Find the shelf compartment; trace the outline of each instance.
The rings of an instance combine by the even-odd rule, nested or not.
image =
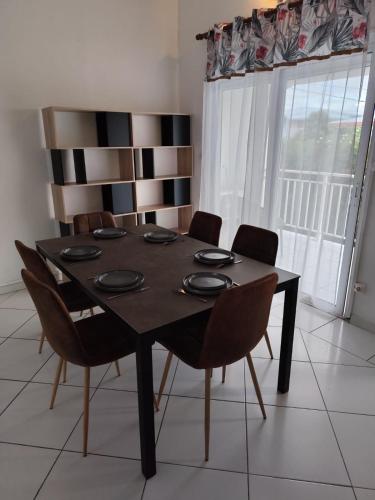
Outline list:
[[[96,116],[97,134],[98,146],[103,147],[128,147],[132,146],[131,118],[131,114],[127,112],[97,112]]]
[[[190,135],[190,116],[182,115],[166,115],[161,117],[161,144],[164,146],[187,146],[191,144]]]
[[[184,206],[190,204],[190,178],[184,178],[182,179],[175,179],[167,180],[163,181],[164,201],[166,204],[176,206]]]
[[[183,147],[181,148],[140,148],[135,150],[135,163],[136,179],[142,180],[149,179],[156,179],[186,177],[191,177],[193,174],[193,151],[191,147]]]
[[[193,205],[178,206],[165,204],[163,203],[161,204],[160,204],[140,206],[137,207],[137,213],[142,213],[155,211],[164,210],[178,209],[187,207],[191,207]]]
[[[134,188],[133,184],[125,183],[126,184],[108,184],[102,186],[103,204],[103,210],[112,212],[115,215],[131,213],[135,212],[134,211],[135,203]]]

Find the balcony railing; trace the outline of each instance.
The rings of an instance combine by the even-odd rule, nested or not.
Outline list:
[[[345,242],[345,230],[353,183],[353,176],[349,174],[303,171],[284,170],[280,178],[282,189],[282,194],[279,217],[280,228],[289,229],[314,236],[320,235],[324,238],[341,243]]]

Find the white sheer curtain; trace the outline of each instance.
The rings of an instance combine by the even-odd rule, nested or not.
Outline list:
[[[300,290],[310,303],[339,314],[344,300],[338,297],[338,289],[346,282],[350,261],[347,246],[351,246],[347,221],[353,193],[358,147],[367,81],[364,65],[365,56],[358,54],[332,58],[327,61],[307,62],[294,67],[280,68],[270,72],[254,73],[241,78],[205,83],[204,100],[202,172],[200,208],[218,214],[224,219],[220,245],[229,249],[239,224],[247,223],[277,230],[279,236],[278,265],[302,275]]]

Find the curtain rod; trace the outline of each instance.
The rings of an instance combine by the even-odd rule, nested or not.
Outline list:
[[[198,34],[195,36],[196,40],[200,40],[207,39],[212,31],[212,29],[208,31],[207,32]],[[293,9],[294,8],[302,5],[303,1],[304,0],[298,0],[293,2],[290,2],[287,4],[289,9]],[[273,15],[277,10],[277,8],[273,9],[269,9],[265,14],[265,18]],[[234,23],[221,23],[224,24],[223,29],[225,31],[227,31],[232,28],[233,24]],[[247,17],[249,18],[244,18],[244,23],[251,23],[252,17]]]

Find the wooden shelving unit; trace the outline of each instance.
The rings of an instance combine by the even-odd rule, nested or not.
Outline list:
[[[121,225],[128,226],[146,222],[154,222],[182,233],[187,232],[192,216],[192,208],[190,194],[190,180],[193,174],[193,150],[190,140],[190,116],[176,113],[138,113],[114,110],[93,110],[77,108],[50,107],[42,110],[46,142],[46,147],[50,149],[54,181],[51,185],[56,219],[60,222],[61,235],[71,234],[73,217],[76,213],[99,211],[110,208]]]

